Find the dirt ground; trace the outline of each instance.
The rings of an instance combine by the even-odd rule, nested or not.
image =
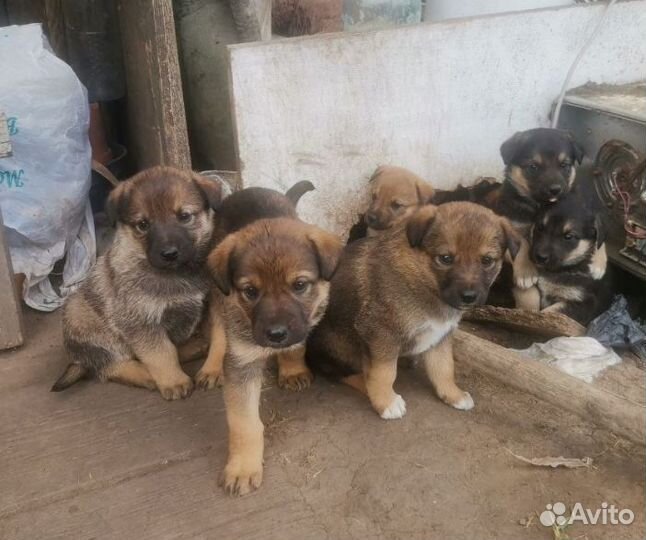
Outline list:
[[[565,531],[573,539],[644,539],[644,451],[557,409],[476,374],[459,371],[460,384],[472,393],[477,405],[470,413],[454,410],[438,401],[419,370],[402,369],[395,387],[407,400],[408,412],[404,420],[382,421],[361,397],[346,387],[319,379],[309,391],[296,394],[277,389],[270,373],[263,395],[262,414],[266,424],[265,481],[259,492],[240,499],[227,498],[216,484],[226,456],[226,428],[221,391],[195,392],[189,400],[168,403],[152,392],[110,384],[82,383],[61,394],[47,391],[66,363],[61,346],[59,314],[27,313],[28,345],[17,351],[0,353],[0,539],[119,539],[241,538],[320,539],[505,539],[555,539],[552,530],[537,521],[548,503],[563,502],[569,509],[577,502],[594,511],[604,502],[635,512],[633,525],[574,525]],[[515,459],[508,451],[528,457],[558,456],[594,458],[592,468],[571,470],[538,468]]]

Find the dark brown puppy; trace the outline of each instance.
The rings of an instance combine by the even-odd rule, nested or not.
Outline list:
[[[508,221],[482,206],[465,202],[453,202],[438,206],[424,206],[405,223],[379,236],[358,241],[348,246],[332,280],[328,310],[308,341],[307,354],[309,364],[325,374],[345,377],[344,381],[365,392],[379,415],[385,419],[401,418],[406,411],[404,399],[393,391],[399,357],[422,353],[428,376],[439,397],[448,404],[459,409],[469,409],[474,405],[471,396],[456,386],[454,379],[451,334],[459,322],[463,310],[485,300],[490,286],[500,270],[504,253],[508,250],[515,255],[519,239]]]
[[[210,281],[206,272],[205,261],[210,249],[213,229],[214,208],[220,204],[220,185],[196,174],[167,167],[156,167],[142,172],[121,184],[109,195],[107,213],[117,226],[113,245],[98,261],[88,278],[68,300],[63,311],[64,344],[71,362],[52,390],[63,390],[82,378],[92,376],[104,381],[109,380],[158,390],[166,400],[188,396],[192,388],[192,381],[180,368],[177,347],[189,341],[202,317]]]
[[[229,430],[229,458],[221,480],[226,492],[242,495],[261,486],[263,470],[263,425],[259,416],[259,402],[263,367],[277,353],[281,372],[289,374],[291,369],[298,375],[304,366],[304,345],[309,332],[321,320],[327,305],[329,283],[342,250],[340,238],[293,218],[275,218],[256,221],[227,237],[209,256],[208,266],[221,292],[213,295],[224,318],[228,344],[224,364],[224,394]]]
[[[296,207],[302,195],[315,189],[309,180],[296,183],[284,194],[268,188],[256,187],[245,188],[227,197],[218,208],[214,237],[218,243],[227,236],[258,220],[284,217],[297,219]],[[211,340],[207,359],[196,375],[195,380],[198,386],[204,389],[210,389],[220,384],[226,347],[226,335],[219,297],[215,292],[215,297],[210,304]],[[283,355],[278,355],[279,378],[278,383],[280,387],[295,390],[300,390],[308,387],[314,378],[302,359],[300,363]]]

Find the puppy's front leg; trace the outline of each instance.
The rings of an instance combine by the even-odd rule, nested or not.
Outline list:
[[[406,405],[401,395],[394,392],[393,387],[397,372],[397,354],[392,357],[372,357],[370,364],[364,367],[364,375],[366,391],[373,407],[383,419],[395,419],[402,418],[406,412]]]
[[[589,270],[591,275],[593,279],[598,280],[602,278],[605,274],[607,267],[607,255],[606,248],[604,243],[597,249],[593,255],[589,266]]]
[[[515,308],[533,311],[539,311],[541,308],[541,303],[540,292],[537,286],[533,286],[528,288],[513,287],[512,292],[515,302]]]
[[[433,348],[429,349],[424,355],[424,361],[427,374],[431,383],[434,387],[437,394],[440,399],[449,405],[457,409],[464,410],[468,410],[474,408],[474,402],[471,396],[468,392],[462,390],[456,385],[454,375],[454,363],[452,347],[452,336],[448,335],[437,345]]]
[[[188,397],[193,389],[193,384],[191,378],[183,372],[180,366],[177,349],[165,333],[161,332],[156,334],[140,337],[131,344],[138,359],[147,367],[161,394],[164,399],[171,400]]]
[[[306,365],[304,356],[305,354],[305,346],[300,347],[287,351],[281,351],[277,353],[277,360],[279,373],[278,378],[278,385],[282,388],[298,391],[309,387],[313,379],[313,375]]]
[[[515,285],[522,289],[526,289],[537,283],[538,279],[538,273],[534,265],[529,258],[529,242],[524,238],[522,238],[519,250],[513,261],[513,277]]]
[[[198,386],[206,391],[222,384],[222,374],[223,362],[226,350],[226,334],[223,321],[219,313],[210,312],[210,319],[211,323],[210,332],[210,343],[207,358],[195,377],[195,381]]]
[[[227,357],[226,374],[224,385],[224,399],[229,430],[229,454],[226,466],[220,479],[220,483],[228,494],[235,495],[244,495],[261,486],[263,474],[263,454],[264,444],[263,435],[264,427],[259,415],[259,406],[262,376],[262,370],[252,366],[239,367],[232,364],[236,361]]]

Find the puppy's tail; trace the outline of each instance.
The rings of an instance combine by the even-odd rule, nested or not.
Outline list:
[[[295,207],[296,207],[301,197],[306,193],[315,190],[315,187],[310,181],[304,180],[298,182],[288,189],[285,195]]]
[[[54,384],[50,391],[54,392],[58,392],[66,389],[82,379],[87,378],[89,374],[89,370],[81,364],[77,362],[72,362],[67,367],[64,372]]]

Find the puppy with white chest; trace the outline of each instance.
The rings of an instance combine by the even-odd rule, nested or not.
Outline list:
[[[356,241],[347,247],[332,280],[328,311],[307,342],[307,360],[312,369],[340,379],[367,395],[375,411],[384,419],[401,418],[406,410],[404,399],[393,390],[399,357],[422,353],[427,374],[439,397],[448,404],[459,409],[469,409],[474,406],[471,396],[457,386],[454,379],[451,334],[458,324],[463,310],[485,301],[490,287],[500,270],[504,253],[508,250],[515,256],[519,240],[509,222],[481,206],[466,202],[452,202],[439,206],[425,205],[403,223],[380,235]]]
[[[557,311],[565,314],[585,325],[609,307],[612,297],[610,273],[604,272],[601,278],[591,274],[590,267],[592,261],[603,244],[605,237],[605,228],[599,212],[589,206],[578,193],[571,193],[539,214],[531,232],[530,243],[530,256],[538,271],[538,281],[536,286],[540,294],[538,302],[533,306],[534,310]]]

